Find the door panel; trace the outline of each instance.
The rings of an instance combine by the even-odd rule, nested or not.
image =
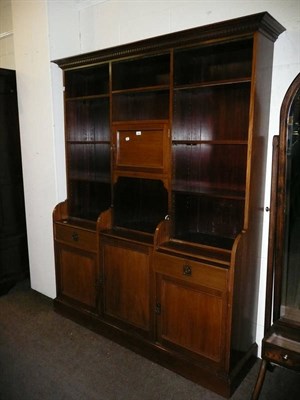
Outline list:
[[[222,343],[223,341],[222,332],[224,317],[224,300],[221,292],[206,290],[194,285],[190,285],[183,281],[162,277],[160,289],[161,299],[161,340],[164,342],[169,342],[194,353],[208,358],[219,363],[222,357]]]
[[[134,249],[122,244],[105,244],[103,248],[104,295],[104,314],[118,320],[120,320],[137,328],[147,331],[150,329],[150,272],[149,253],[147,247],[138,246]]]
[[[85,308],[96,310],[97,305],[96,286],[96,281],[97,277],[96,270],[96,254],[87,252],[64,246],[57,245],[58,249],[58,270],[60,282],[59,283],[59,291],[58,296],[67,298],[67,299],[81,304]]]

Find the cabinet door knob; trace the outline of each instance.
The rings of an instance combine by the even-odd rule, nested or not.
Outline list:
[[[157,314],[161,314],[161,304],[160,303],[156,303],[155,309],[155,313]]]
[[[79,240],[79,236],[77,232],[73,232],[72,235],[72,240],[77,242]]]
[[[191,276],[192,274],[192,269],[190,265],[183,265],[183,275],[187,276]]]

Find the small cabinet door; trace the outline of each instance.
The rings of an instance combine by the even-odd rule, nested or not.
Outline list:
[[[157,289],[157,302],[156,306],[157,316],[157,329],[158,339],[165,347],[197,357],[204,357],[219,365],[224,361],[225,330],[226,316],[226,287],[227,271],[222,269],[200,264],[175,257],[161,255],[155,258],[155,262]]]
[[[97,310],[97,292],[96,288],[97,278],[97,268],[96,253],[86,251],[72,247],[60,244],[56,244],[56,257],[57,279],[57,298],[72,304],[76,307],[82,309],[95,313]]]
[[[113,141],[115,153],[114,160],[114,168],[116,175],[125,175],[144,176],[148,174],[155,174],[155,176],[161,176],[168,173],[169,153],[169,130],[167,121],[138,121],[136,122],[114,123],[113,128]]]
[[[104,318],[120,326],[126,326],[126,329],[132,329],[138,332],[144,336],[149,336],[152,330],[151,303],[151,270],[150,265],[151,249],[149,246],[137,245],[133,245],[124,241],[118,241],[104,240],[101,247],[103,279],[104,290],[103,297],[103,314]]]

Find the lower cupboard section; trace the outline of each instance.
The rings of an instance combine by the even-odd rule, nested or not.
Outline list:
[[[208,362],[213,361],[219,368],[225,365],[225,350],[227,334],[226,324],[227,308],[228,273],[227,268],[218,267],[172,255],[155,252],[154,261],[154,267],[156,274],[156,293],[159,312],[157,322],[158,339],[166,346],[174,346],[182,351],[189,352],[191,356],[205,357]]]
[[[255,360],[256,347],[252,347],[233,374],[228,366],[230,354],[227,350],[230,331],[228,327],[228,269],[186,259],[180,256],[156,252],[151,245],[146,243],[136,243],[107,235],[100,235],[99,246],[99,253],[79,248],[77,240],[74,247],[66,243],[56,242],[57,287],[58,291],[54,304],[56,311],[96,331],[121,344],[225,397],[229,397]]]

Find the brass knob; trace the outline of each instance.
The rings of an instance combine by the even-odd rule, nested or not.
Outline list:
[[[187,276],[191,276],[192,274],[192,270],[191,266],[186,264],[187,265],[183,265],[183,275]]]
[[[72,235],[72,240],[77,242],[79,240],[79,236],[77,232],[73,232]]]

